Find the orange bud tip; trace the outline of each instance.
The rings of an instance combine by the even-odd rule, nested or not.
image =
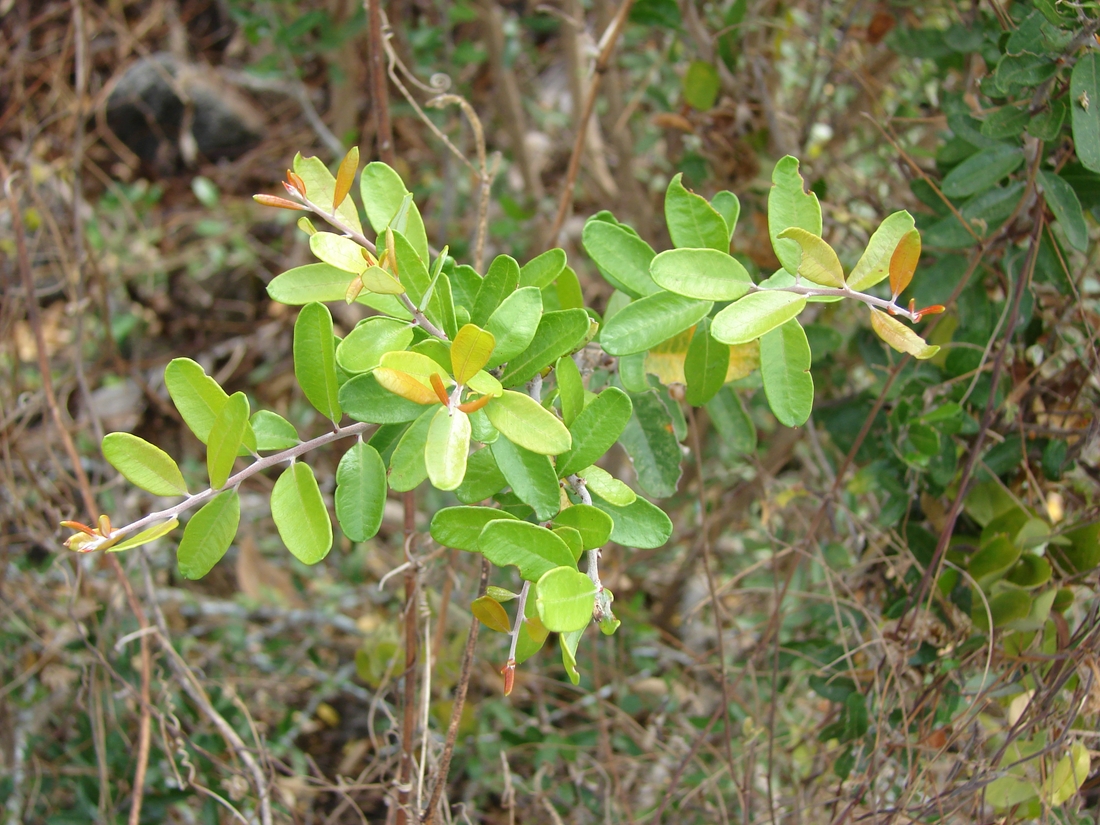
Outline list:
[[[449,399],[441,377],[437,373],[433,373],[430,377],[430,382],[435,392],[441,403],[446,407],[449,403]]]
[[[96,536],[97,534],[96,530],[79,522],[73,521],[63,521],[59,524],[66,529],[77,530],[92,536]]]
[[[474,400],[459,405],[458,409],[467,414],[474,412],[486,406],[493,397],[493,396],[487,394],[481,396]]]
[[[281,197],[264,194],[257,194],[252,196],[255,201],[263,205],[279,208],[295,210],[301,210],[304,208],[297,203]]]
[[[294,188],[302,197],[306,196],[306,187],[301,177],[291,170],[287,170],[287,180],[290,186]]]
[[[360,248],[361,253],[363,257],[371,267],[372,266],[378,265],[378,260],[365,248]]]
[[[508,697],[514,688],[515,670],[515,658],[509,660],[501,671],[504,679],[504,695]]]
[[[914,321],[919,321],[926,315],[935,314],[939,314],[945,311],[945,306],[941,305],[933,305],[921,310],[913,312]]]

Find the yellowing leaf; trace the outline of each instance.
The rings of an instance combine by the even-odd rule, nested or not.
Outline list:
[[[509,633],[511,629],[507,613],[500,603],[491,597],[487,595],[479,598],[471,603],[471,612],[484,625],[494,631],[502,633]]]
[[[488,363],[495,344],[495,338],[491,333],[473,324],[466,324],[457,332],[451,347],[451,357],[455,380],[461,384],[465,384]]]
[[[727,383],[731,381],[746,377],[760,366],[760,349],[759,340],[755,340],[746,344],[730,345],[730,361],[725,380]]]
[[[170,520],[149,528],[117,544],[110,547],[108,552],[117,552],[146,544],[166,535],[180,525],[178,519],[174,518]]]
[[[362,255],[363,248],[350,238],[328,232],[317,232],[309,238],[310,248],[314,255],[322,261],[341,270],[355,274],[359,274],[368,268],[368,262]]]
[[[825,287],[840,288],[844,286],[843,270],[837,255],[830,245],[817,235],[798,227],[789,227],[778,234],[777,238],[795,240],[801,248],[801,257],[797,272],[799,276]]]
[[[435,391],[408,373],[384,367],[378,367],[372,373],[377,383],[390,392],[415,403],[423,405],[427,405],[439,403]]]
[[[556,455],[567,451],[572,443],[570,432],[558,418],[527,395],[512,391],[504,391],[501,396],[487,405],[485,411],[490,421],[497,430],[512,442],[533,452],[545,455]]]
[[[901,294],[911,282],[921,251],[921,242],[919,233],[916,229],[912,229],[901,238],[891,257],[889,268],[889,277],[891,289],[894,298]]]
[[[333,210],[337,209],[343,202],[347,196],[353,184],[359,161],[359,151],[357,146],[353,146],[341,162],[336,176],[334,189]]]
[[[379,294],[401,294],[405,292],[404,286],[388,272],[378,265],[368,267],[359,274],[364,288],[371,292]]]
[[[928,344],[912,330],[894,318],[883,312],[876,309],[871,309],[871,321],[872,327],[878,336],[897,351],[910,354],[919,360],[925,360],[931,358],[939,351],[940,347]]]

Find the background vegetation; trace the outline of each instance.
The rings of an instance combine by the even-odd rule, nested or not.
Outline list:
[[[584,219],[605,208],[663,249],[662,193],[675,172],[700,195],[734,190],[743,208],[732,248],[754,274],[776,269],[764,210],[774,161],[793,153],[824,209],[824,235],[850,267],[883,216],[905,207],[915,214],[925,247],[912,298],[949,307],[920,331],[945,349],[928,363],[900,357],[871,334],[860,306],[823,305],[807,330],[814,351],[815,411],[805,428],[784,428],[770,415],[756,374],[732,384],[696,423],[703,434],[662,506],[676,524],[672,540],[658,550],[608,552],[602,567],[624,626],[582,661],[579,687],[549,654],[527,661],[507,699],[499,675],[508,640],[482,633],[446,797],[455,821],[508,822],[1095,821],[1100,812],[1091,763],[1100,704],[1097,579],[1100,462],[1095,221],[1100,203],[1100,97],[1094,5],[1069,2],[908,3],[636,0],[618,37],[605,37],[620,7],[604,0],[542,4],[386,2],[394,163],[420,203],[433,244],[446,239],[460,262],[507,252],[523,263],[555,243],[565,245],[589,303],[602,311],[610,294],[580,246]],[[345,544],[312,569],[285,553],[266,511],[267,487],[242,491],[243,530],[229,557],[198,583],[180,579],[170,540],[118,556],[76,556],[61,548],[61,519],[136,518],[156,503],[121,480],[98,451],[104,432],[128,430],[160,445],[200,476],[203,453],[168,401],[162,374],[169,358],[183,354],[306,432],[326,429],[293,382],[290,309],[267,301],[265,283],[310,256],[291,214],[262,209],[249,196],[271,191],[297,150],[335,164],[352,143],[378,157],[367,13],[356,0],[120,0],[110,3],[1,1],[0,151],[6,198],[0,221],[0,366],[0,799],[8,822],[121,822],[132,810],[135,771],[147,764],[141,822],[253,821],[261,785],[282,822],[372,822],[393,819],[401,691],[401,592],[387,576],[403,562],[401,510],[394,501],[377,540]],[[476,559],[436,548],[422,535],[425,628],[432,654],[425,769],[430,777],[447,722],[479,575]],[[491,190],[483,249],[478,239],[480,170],[476,138],[456,101],[425,105],[444,91],[465,99],[484,125]],[[596,79],[595,110],[580,146],[572,205],[560,214],[582,108]],[[338,454],[311,458],[323,489],[331,491]],[[148,90],[135,114],[119,106],[118,88]],[[450,497],[421,495],[419,527]],[[676,357],[655,352],[651,367],[670,381]],[[152,726],[151,753],[140,755],[142,717]],[[344,331],[360,316],[334,309]]]

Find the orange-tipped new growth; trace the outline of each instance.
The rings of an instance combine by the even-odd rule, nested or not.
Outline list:
[[[359,161],[359,150],[354,145],[341,162],[335,180],[333,210],[338,209],[349,193],[353,184]]]
[[[463,412],[469,414],[478,410],[486,406],[491,401],[494,396],[487,394],[479,397],[472,401],[468,401],[458,406],[458,409]]]
[[[889,278],[892,294],[894,301],[906,289],[913,277],[921,252],[921,242],[919,233],[916,229],[912,229],[904,235],[898,243],[892,255],[889,267]]]
[[[507,696],[512,692],[514,685],[516,663],[514,658],[509,658],[505,666],[501,670],[504,680],[504,695]]]
[[[304,198],[307,194],[305,184],[302,178],[296,173],[288,169],[287,172],[287,182],[284,184],[292,194],[296,194]]]
[[[436,373],[432,373],[429,378],[431,385],[440,401],[444,406],[448,406],[449,400],[445,387],[441,377]]]
[[[266,206],[294,210],[303,210],[303,206],[293,201],[277,196],[262,194],[254,194],[253,199],[257,202]]]

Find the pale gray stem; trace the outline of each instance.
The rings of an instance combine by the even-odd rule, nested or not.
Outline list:
[[[510,633],[511,640],[508,661],[514,662],[517,648],[519,635],[525,616],[526,604],[530,589],[531,582],[524,580],[518,599],[518,612],[512,629]]]

